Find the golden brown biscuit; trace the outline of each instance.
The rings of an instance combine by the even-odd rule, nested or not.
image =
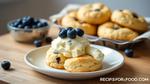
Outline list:
[[[83,29],[86,34],[92,35],[96,35],[97,30],[96,32],[97,29],[95,25],[89,24],[84,22],[80,22],[76,17],[76,15],[77,11],[72,11],[74,12],[71,12],[67,15],[63,17],[62,21],[61,25],[62,23],[62,26],[67,27],[79,28]]]
[[[67,59],[64,64],[64,66],[67,71],[74,72],[87,72],[94,71],[98,70],[102,68],[102,62],[98,61],[92,57],[87,55],[85,56],[79,57]]]
[[[144,31],[148,30],[148,25],[144,18],[141,16],[139,16],[135,13],[130,10],[124,9],[126,10],[117,10],[112,13],[111,20],[116,23],[121,25],[132,29],[139,32],[146,32]]]
[[[97,32],[99,37],[108,38],[108,39],[117,40],[130,41],[134,39],[134,38],[138,36],[138,33],[128,28],[126,28],[119,26],[119,25],[112,22],[109,22],[105,23],[102,25],[98,27],[98,32]]]
[[[111,15],[111,10],[105,5],[101,3],[95,3],[91,4],[87,4],[80,7],[82,8],[79,8],[77,15],[78,19],[84,22],[90,23],[93,24],[101,24],[109,20]]]
[[[62,55],[64,54],[60,54],[50,53],[48,55],[47,53],[46,60],[46,64],[51,67],[59,69],[64,69],[64,63],[67,58],[64,56]]]

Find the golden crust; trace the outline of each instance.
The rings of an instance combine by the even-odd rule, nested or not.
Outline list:
[[[88,4],[84,5],[80,8],[79,9],[77,14],[77,18],[82,21],[85,22],[92,24],[101,24],[108,21],[110,18],[111,14],[111,10],[105,5],[101,3],[94,3],[92,4]]]
[[[138,36],[138,33],[128,28],[125,28],[118,25],[112,22],[108,22],[106,23],[105,23],[102,25],[98,27],[98,32],[97,32],[99,37],[108,38],[108,39],[117,40],[130,41],[134,39],[134,38]]]
[[[139,32],[144,32],[148,30],[148,25],[144,18],[142,16],[138,16],[138,15],[134,13],[130,10],[124,9],[126,10],[116,10],[112,13],[111,20],[116,23],[129,28]]]
[[[64,16],[62,20],[61,25],[65,27],[70,27],[79,28],[83,29],[86,34],[92,35],[96,35],[97,30],[96,32],[97,29],[95,25],[89,24],[84,22],[80,22],[76,17],[76,15],[77,11],[72,11],[74,12],[71,12],[65,16]]]
[[[82,56],[80,57],[67,59],[64,64],[64,66],[67,71],[74,72],[87,72],[94,71],[98,70],[102,68],[102,62],[98,61],[92,57],[88,55],[84,55],[86,56]]]

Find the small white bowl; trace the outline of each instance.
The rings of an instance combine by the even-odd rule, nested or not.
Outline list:
[[[38,71],[39,72],[53,77],[65,79],[75,79],[73,80],[80,79],[87,79],[100,76],[104,75],[116,70],[117,69],[121,67],[124,63],[124,57],[117,51],[110,48],[109,48],[102,46],[95,45],[91,45],[91,46],[101,50],[104,54],[103,67],[101,70],[90,72],[69,72],[65,70],[62,70],[48,67],[45,62],[45,59],[46,53],[50,46],[45,46],[38,48],[32,50],[25,55],[24,59],[26,64],[28,65],[36,71]]]

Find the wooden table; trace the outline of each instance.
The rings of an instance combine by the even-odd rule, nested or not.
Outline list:
[[[34,48],[36,48],[31,44],[16,43],[10,35],[11,34],[5,34],[7,35],[0,36],[0,61],[5,60],[10,60],[12,64],[12,69],[8,71],[4,71],[1,67],[0,70],[0,84],[14,83],[21,84],[23,83],[28,84],[59,84],[57,83],[64,84],[77,83],[88,84],[92,84],[107,83],[109,82],[105,82],[99,81],[100,77],[94,78],[95,79],[79,80],[65,80],[59,79],[44,75],[31,69],[30,67],[25,64],[24,59],[23,59],[25,54],[30,50]],[[134,47],[135,53],[135,57],[133,58],[126,57],[122,52],[123,51],[119,51],[124,55],[125,59],[125,64],[119,69],[107,75],[103,76],[103,78],[106,77],[112,78],[113,77],[118,77],[116,78],[123,77],[123,78],[130,77],[144,77],[149,79],[148,81],[144,82],[131,82],[127,81],[125,82],[121,82],[121,83],[128,83],[126,84],[133,83],[137,83],[141,84],[145,83],[150,84],[150,41],[147,41],[143,42],[135,45],[137,46]],[[120,82],[115,82],[116,83],[120,83]]]

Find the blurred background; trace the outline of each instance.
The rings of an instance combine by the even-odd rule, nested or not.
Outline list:
[[[123,9],[125,8],[133,10],[139,14],[140,15],[142,15],[148,17],[150,16],[150,10],[149,12],[150,4],[149,6],[150,0],[0,0],[0,35],[4,34],[8,32],[7,27],[6,25],[8,21],[25,16],[29,15],[29,16],[45,18],[46,19],[48,19],[49,16],[57,13],[63,9],[67,4],[83,4],[97,2],[101,2],[105,4],[111,8],[112,10],[117,9]]]

